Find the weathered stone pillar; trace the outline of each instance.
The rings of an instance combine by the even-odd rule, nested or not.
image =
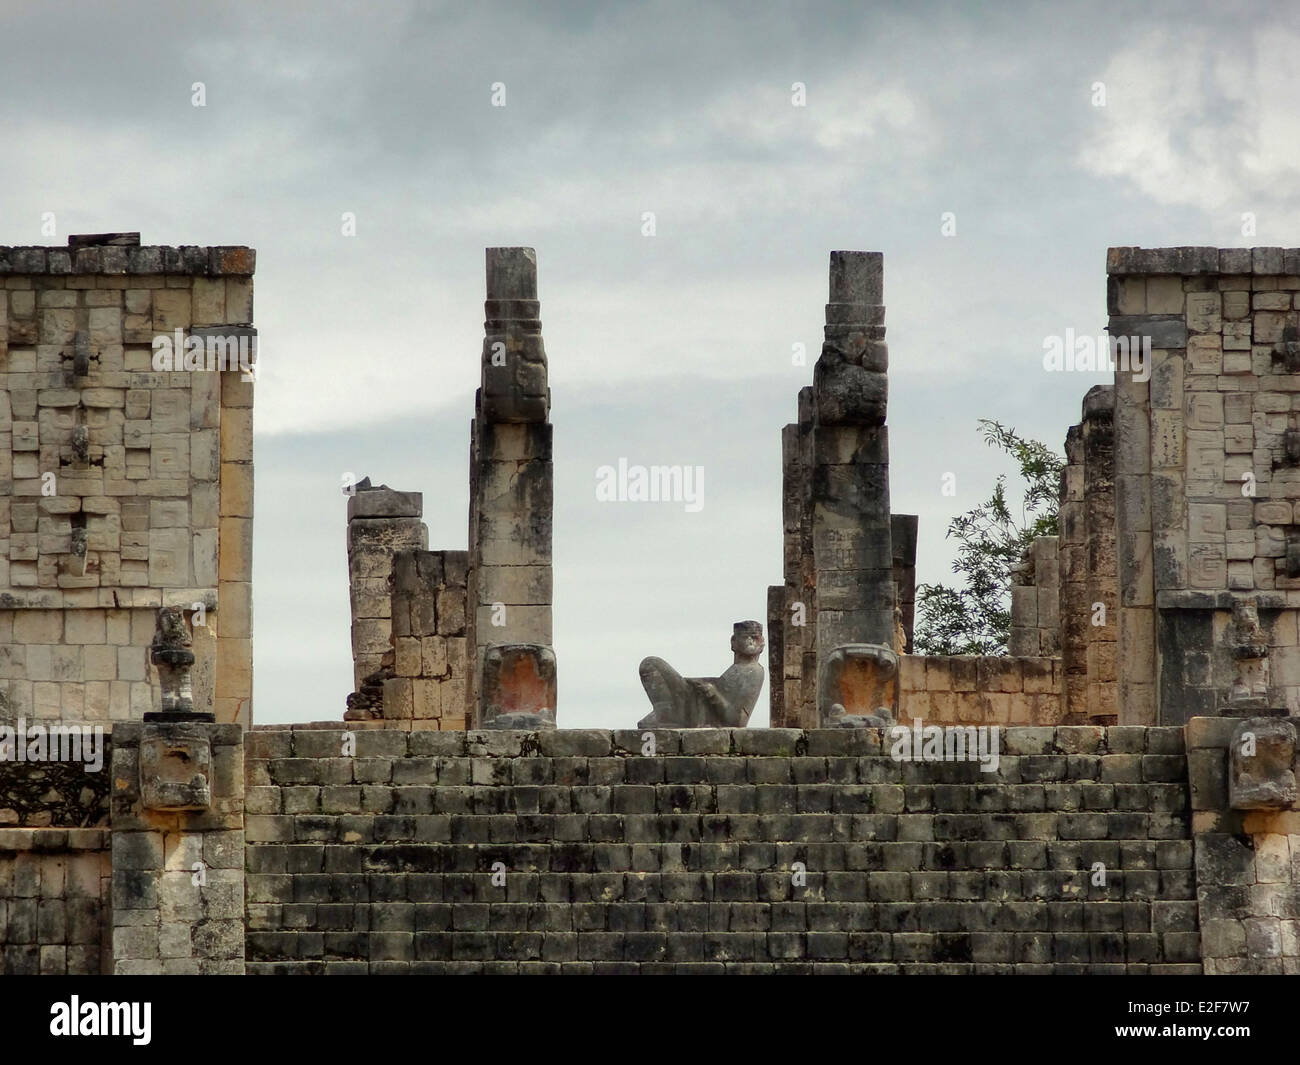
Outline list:
[[[836,687],[820,674],[842,659],[831,657],[836,649],[851,645],[875,645],[892,651],[896,638],[895,600],[888,475],[887,398],[887,348],[884,340],[883,259],[881,253],[831,252],[830,300],[826,308],[825,343],[814,371],[812,449],[813,558],[817,593],[816,639],[819,692]],[[878,707],[844,707],[849,716],[874,712]],[[818,711],[825,722],[833,708],[819,704]],[[843,661],[864,662],[869,659],[857,654]],[[886,690],[883,684],[860,687]]]
[[[1117,368],[1115,377],[1114,434],[1118,582],[1119,586],[1118,637],[1125,650],[1117,671],[1117,692],[1122,724],[1154,724],[1158,723],[1156,645],[1156,585],[1153,544],[1153,480],[1181,482],[1185,462],[1181,420],[1183,355],[1187,344],[1181,281],[1170,287],[1169,302],[1156,304],[1159,309],[1176,308],[1176,313],[1148,315],[1144,281],[1135,286],[1114,277],[1114,249],[1107,255],[1110,279],[1108,331],[1112,337],[1152,337],[1152,349],[1161,349],[1159,362],[1150,379]],[[1165,494],[1161,509],[1175,508],[1180,491]],[[1169,543],[1171,552],[1185,556],[1185,532],[1181,551]]]
[[[391,606],[392,610],[393,677],[383,682],[383,718],[409,720],[414,729],[465,730],[466,724],[467,641],[466,636],[466,590],[468,557],[465,551],[425,551],[410,549],[397,552],[393,561]]]
[[[486,259],[487,291],[481,382],[471,434],[468,602],[469,641],[474,653],[468,696],[469,718],[475,727],[484,724],[482,676],[488,647],[495,644],[538,646],[535,675],[554,677],[552,642],[552,525],[553,497],[552,428],[548,421],[550,396],[537,293],[536,256],[532,248],[487,248]],[[527,712],[526,708],[511,701],[512,712]],[[528,690],[549,691],[546,684]]]
[[[816,594],[813,555],[812,461],[813,389],[803,388],[798,396],[798,422],[782,428],[783,493],[783,585],[769,587],[768,619],[770,727],[817,728],[816,699]]]
[[[901,646],[894,648],[898,654],[911,654],[913,645],[916,557],[918,526],[918,515],[893,514],[891,518],[891,536],[895,595],[902,635]]]
[[[114,974],[243,974],[245,952],[244,901],[244,814],[243,729],[242,725],[155,721],[116,723],[112,743],[112,924]]]
[[[1068,429],[1065,441],[1066,464],[1061,476],[1058,518],[1059,591],[1058,598],[1061,625],[1060,652],[1062,658],[1061,705],[1064,721],[1080,725],[1086,720],[1087,698],[1087,647],[1092,603],[1089,592],[1087,533],[1084,498],[1084,474],[1082,425],[1074,425]]]
[[[367,677],[379,669],[384,655],[390,651],[391,623],[391,596],[389,582],[395,553],[406,548],[427,549],[427,529],[421,521],[422,493],[394,491],[385,485],[372,486],[366,477],[356,487],[347,504],[347,536],[352,647],[355,691],[360,693]]]
[[[792,686],[795,690],[795,706],[798,706],[798,678],[788,678],[784,676],[790,650],[786,644],[786,621],[787,599],[785,585],[768,586],[766,610],[768,622],[768,633],[769,727],[786,727],[789,713],[787,700]]]
[[[1085,397],[1082,410],[1083,498],[1088,574],[1087,587],[1086,664],[1087,682],[1085,707],[1088,723],[1099,725],[1118,724],[1116,697],[1116,650],[1118,599],[1118,580],[1115,521],[1114,386],[1094,386]]]

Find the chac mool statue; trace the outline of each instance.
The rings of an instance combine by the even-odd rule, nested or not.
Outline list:
[[[733,665],[717,678],[684,678],[661,658],[649,657],[643,660],[639,668],[642,685],[655,709],[638,723],[638,728],[718,728],[746,726],[763,684],[764,671],[759,659],[764,646],[761,623],[754,621],[735,622],[731,646],[735,656]]]

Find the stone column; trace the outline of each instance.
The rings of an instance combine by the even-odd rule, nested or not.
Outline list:
[[[1082,425],[1074,425],[1068,429],[1065,441],[1066,466],[1062,472],[1058,516],[1059,593],[1058,598],[1061,625],[1060,650],[1062,661],[1060,698],[1063,720],[1072,724],[1081,724],[1086,720],[1087,698],[1087,646],[1091,612],[1091,600],[1089,596],[1087,530],[1085,514]]]
[[[112,733],[112,909],[113,973],[118,974],[243,974],[245,951],[244,900],[244,817],[243,728],[240,724],[157,722],[117,722]]]
[[[786,590],[784,585],[768,586],[767,594],[769,713],[769,727],[789,727],[787,705],[788,689],[792,681],[784,676],[789,650],[786,644]],[[796,695],[798,681],[795,677]]]
[[[1118,602],[1115,519],[1114,386],[1094,386],[1083,400],[1082,439],[1083,463],[1083,511],[1086,530],[1087,578],[1086,671],[1086,716],[1090,724],[1105,725],[1119,723],[1116,699],[1116,645]]]
[[[1038,537],[1034,543],[1035,567],[1039,634],[1037,655],[1041,657],[1060,656],[1061,640],[1059,536]]]
[[[1011,621],[1007,645],[1008,655],[1015,657],[1038,655],[1039,641],[1036,576],[1034,568],[1033,544],[1022,555],[1020,563],[1010,571]]]
[[[901,654],[911,654],[913,649],[916,555],[918,527],[918,516],[896,514],[891,516],[891,532],[894,586],[902,635],[901,645],[895,649]]]
[[[837,653],[848,645],[871,645],[892,652],[896,627],[888,472],[887,403],[887,348],[884,340],[883,259],[881,253],[831,252],[830,300],[826,308],[825,343],[814,371],[812,453],[813,556],[817,594],[816,638],[819,692],[838,690],[884,690],[880,684],[856,683],[845,686],[821,673],[853,662],[881,665],[887,656]],[[877,707],[844,707],[848,714],[873,712]],[[819,711],[824,721],[831,709],[819,697]]]
[[[799,421],[782,429],[783,495],[783,585],[769,588],[768,626],[770,718],[771,727],[817,728],[816,703],[816,592],[813,567],[811,472],[813,414],[812,388],[803,388],[799,394]]]
[[[1153,471],[1180,476],[1184,460],[1180,411],[1155,407],[1151,381],[1116,369],[1114,397],[1114,459],[1116,498],[1116,549],[1119,592],[1118,638],[1125,651],[1117,667],[1117,696],[1121,724],[1150,725],[1157,724],[1156,610],[1152,512]],[[1185,326],[1154,315],[1123,315],[1123,311],[1147,307],[1143,293],[1140,304],[1125,306],[1125,297],[1116,285],[1111,285],[1109,330],[1110,336],[1156,336],[1153,348],[1168,350],[1186,348]],[[1108,253],[1108,274],[1115,275],[1115,248]],[[1181,330],[1181,338],[1164,335]]]
[[[373,486],[365,477],[347,503],[347,536],[352,644],[355,691],[359,693],[366,678],[379,669],[384,655],[390,651],[391,623],[391,597],[389,582],[395,552],[410,548],[427,549],[427,529],[421,521],[422,493],[394,491],[385,485]]]
[[[481,698],[483,670],[489,646],[512,645],[512,657],[530,644],[537,649],[534,674],[554,676],[552,641],[552,528],[553,494],[552,427],[549,422],[550,395],[537,292],[536,255],[531,248],[488,248],[486,254],[487,293],[481,383],[471,430],[471,474],[469,527],[468,622],[473,658],[468,695],[469,719],[476,728],[487,724]],[[506,693],[508,703],[521,713],[525,710]],[[536,709],[549,711],[553,722],[554,706]],[[494,696],[489,705],[502,705]]]

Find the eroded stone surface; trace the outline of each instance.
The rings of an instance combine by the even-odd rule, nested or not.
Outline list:
[[[1229,747],[1229,805],[1236,810],[1266,809],[1287,809],[1300,798],[1295,771],[1297,732],[1294,719],[1261,717],[1243,720],[1234,731]]]
[[[486,649],[481,690],[482,707],[481,718],[484,727],[515,729],[521,728],[554,727],[557,696],[555,655],[549,647],[529,644],[493,644]],[[503,723],[496,724],[499,715],[508,715]]]
[[[546,422],[550,401],[546,355],[541,333],[540,306],[537,297],[537,267],[535,250],[523,247],[487,248],[486,259],[487,291],[480,400],[483,420],[493,423]]]
[[[152,723],[147,724],[141,736],[139,747],[140,795],[144,809],[163,811],[202,810],[211,806],[211,745],[208,737],[195,725]]]
[[[820,681],[819,704],[824,727],[881,727],[893,723],[898,697],[898,657],[891,648],[881,645],[853,644],[836,647],[826,656]]]

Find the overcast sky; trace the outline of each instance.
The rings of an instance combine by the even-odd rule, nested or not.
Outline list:
[[[725,669],[732,622],[765,618],[766,586],[781,582],[780,437],[820,346],[830,249],[882,250],[889,334],[892,510],[920,514],[919,580],[945,580],[951,560],[945,525],[984,496],[1003,465],[979,442],[976,419],[994,417],[1059,448],[1086,390],[1103,376],[1043,372],[1044,337],[1103,330],[1108,245],[1300,245],[1295,189],[1300,168],[1300,17],[1286,4],[804,4],[336,4],[0,3],[0,244],[62,243],[68,233],[139,229],[146,244],[247,244],[257,248],[256,313],[263,363],[256,396],[255,721],[340,719],[351,684],[342,474],[423,492],[431,548],[466,547],[468,434],[482,333],[485,246],[535,246],[555,424],[555,633],[562,725],[628,728],[648,710],[636,664],[657,653],[690,675]],[[631,463],[704,466],[704,508],[595,501],[595,470],[624,457]],[[53,211],[59,235],[42,238],[41,214]],[[956,474],[957,496],[940,495],[943,473]],[[806,85],[806,107],[792,105],[793,83]],[[794,344],[807,345],[807,365],[791,365]],[[206,107],[192,106],[194,82],[204,83]],[[356,215],[356,236],[342,235],[344,212]],[[1242,236],[1243,213],[1255,215],[1256,236]],[[492,106],[493,83],[505,85],[505,107]],[[766,690],[752,724],[767,724]]]

